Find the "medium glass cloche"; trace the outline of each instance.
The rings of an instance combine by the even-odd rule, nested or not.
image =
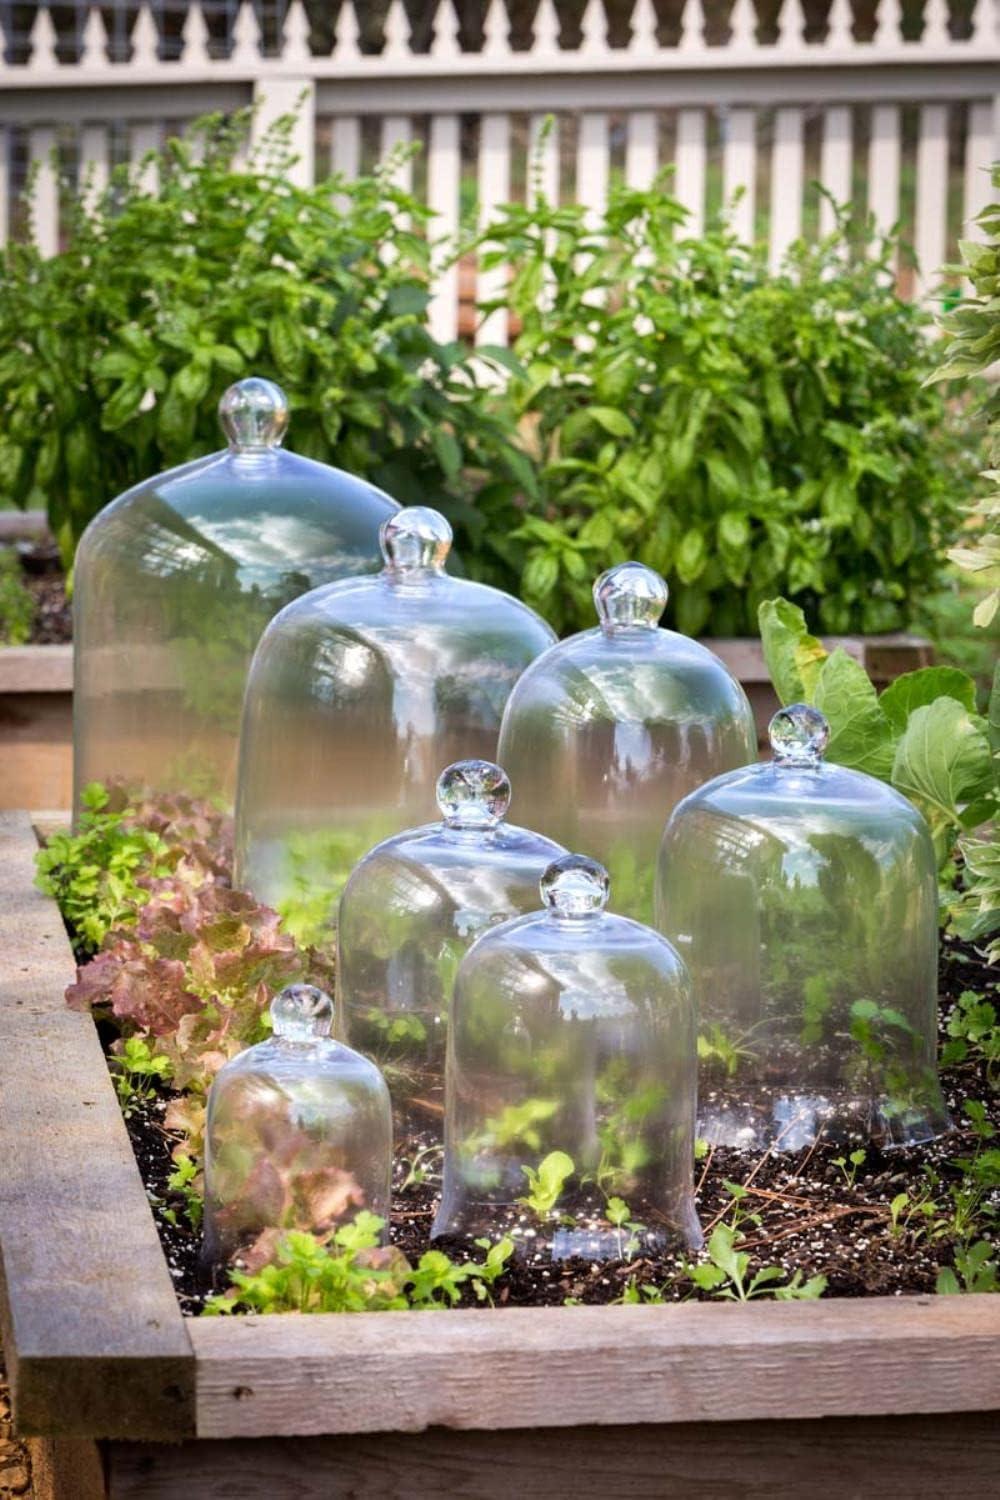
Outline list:
[[[696,1064],[694,1019],[688,975],[674,948],[651,928],[605,911],[610,888],[605,868],[585,856],[566,855],[551,864],[540,881],[543,909],[491,928],[473,945],[459,966],[452,1001],[447,1056],[444,1185],[432,1234],[474,1236],[507,1232],[551,1251],[553,1257],[609,1258],[702,1244],[693,1195]]]
[[[240,711],[250,658],[266,623],[284,604],[321,583],[374,571],[379,564],[378,527],[399,508],[388,496],[361,479],[282,449],[289,411],[283,391],[267,379],[249,378],[235,384],[223,395],[218,412],[229,446],[140,483],[106,506],[89,525],[79,543],[74,570],[74,777],[76,802],[87,782],[119,779],[155,789],[217,795],[231,803],[235,782]]]
[[[282,1234],[295,1229],[323,1238],[365,1210],[388,1221],[392,1151],[391,1111],[387,1087],[375,1064],[330,1037],[334,1006],[328,996],[311,985],[297,984],[285,988],[271,1003],[272,1037],[238,1054],[219,1070],[209,1092],[206,1126],[203,1263],[215,1267],[239,1257],[244,1263],[268,1260]]]
[[[823,1137],[899,1146],[924,1141],[949,1128],[936,1069],[938,902],[936,863],[929,828],[915,807],[891,787],[865,774],[823,761],[829,730],[825,717],[809,705],[795,704],[778,711],[769,726],[773,761],[729,773],[696,790],[675,809],[663,836],[656,887],[657,922],[691,969],[699,1018],[700,1132],[709,1142],[753,1149],[797,1149]]]
[[[504,821],[511,798],[511,784],[500,767],[488,761],[464,760],[444,770],[436,788],[441,820],[394,836],[377,845],[356,866],[341,897],[337,927],[337,987],[338,1033],[381,1065],[393,1096],[397,1142],[411,1140],[412,1152],[439,1144],[443,1137],[445,1044],[452,989],[459,962],[477,937],[489,927],[537,907],[540,875],[564,851],[550,840]]]
[[[612,568],[598,578],[593,589],[600,626],[565,639],[540,657],[518,682],[505,710],[497,754],[517,788],[519,812],[525,823],[569,847],[585,849],[608,867],[618,910],[641,921],[651,921],[655,862],[662,826],[675,804],[702,782],[757,758],[753,715],[743,689],[713,652],[691,639],[657,625],[667,601],[667,585],[657,572],[631,561]]]
[[[282,912],[295,936],[313,940],[326,930],[353,865],[381,839],[434,817],[440,766],[462,757],[494,758],[502,709],[519,674],[555,639],[552,630],[531,609],[492,587],[450,576],[444,571],[453,533],[443,515],[424,507],[409,507],[384,522],[381,535],[385,566],[377,576],[338,583],[313,591],[285,608],[267,628],[254,657],[245,700],[237,803],[236,881]]]

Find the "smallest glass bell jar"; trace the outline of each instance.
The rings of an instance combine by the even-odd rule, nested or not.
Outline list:
[[[917,809],[894,789],[870,776],[823,761],[830,730],[822,713],[802,703],[780,709],[769,725],[773,760],[719,777],[690,795],[675,810],[663,834],[656,888],[657,923],[684,958],[692,974],[699,1025],[699,1133],[714,1144],[795,1151],[819,1138],[899,1146],[925,1141],[950,1127],[936,1072],[938,902],[936,864],[929,829]]]
[[[365,1209],[388,1221],[392,1148],[391,1113],[387,1087],[376,1065],[330,1037],[334,1011],[331,998],[311,985],[299,984],[285,988],[271,1003],[272,1037],[236,1056],[221,1068],[210,1089],[206,1124],[203,1264],[213,1268],[234,1260],[252,1263],[267,1259],[282,1234],[295,1229],[323,1238]]]
[[[550,1250],[552,1257],[601,1259],[702,1244],[693,1195],[696,1053],[689,978],[674,948],[650,928],[607,912],[610,880],[602,865],[582,855],[565,855],[551,864],[540,881],[543,909],[492,928],[475,943],[459,966],[452,1003],[446,1075],[446,1132],[443,1195],[433,1228],[433,1236],[512,1233],[516,1242]]]
[[[442,820],[401,833],[380,843],[359,862],[341,897],[338,926],[338,1032],[382,1066],[393,1098],[397,1141],[408,1141],[412,1151],[439,1144],[443,1136],[445,1047],[448,1013],[456,969],[474,940],[488,927],[537,907],[539,880],[545,869],[565,851],[548,839],[505,822],[512,789],[503,769],[489,761],[463,760],[447,768],[437,780],[437,798]]]

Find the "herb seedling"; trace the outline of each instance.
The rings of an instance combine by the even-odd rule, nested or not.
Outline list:
[[[621,1258],[629,1260],[639,1247],[640,1243],[639,1236],[646,1227],[643,1223],[632,1219],[629,1205],[619,1197],[611,1197],[606,1204],[605,1215],[608,1220],[618,1231],[618,1253]],[[627,1231],[628,1239],[623,1241],[623,1231]]]
[[[849,1157],[840,1156],[833,1159],[833,1165],[839,1168],[847,1186],[852,1190],[855,1186],[859,1170],[866,1160],[866,1152],[862,1149],[858,1149],[850,1153]]]
[[[799,1269],[787,1280],[787,1273],[778,1266],[764,1267],[747,1280],[751,1255],[736,1248],[744,1237],[725,1223],[719,1223],[713,1231],[707,1246],[708,1263],[685,1265],[685,1274],[700,1288],[721,1299],[745,1302],[758,1297],[769,1296],[779,1300],[812,1300],[820,1297],[826,1288],[827,1277],[820,1275],[805,1281]]]
[[[567,1153],[558,1150],[550,1153],[541,1161],[537,1170],[528,1166],[523,1166],[522,1171],[528,1180],[529,1192],[518,1201],[526,1205],[540,1218],[545,1218],[553,1211],[574,1168],[573,1160]]]
[[[438,1144],[420,1149],[412,1159],[405,1159],[406,1174],[398,1188],[399,1193],[404,1193],[422,1184],[432,1176],[436,1181],[441,1174],[433,1170],[431,1163],[439,1164],[443,1154],[443,1147]]]
[[[170,1061],[165,1055],[154,1053],[148,1042],[139,1037],[130,1037],[121,1043],[120,1051],[110,1057],[110,1065],[114,1074],[116,1089],[123,1114],[128,1117],[136,1106],[152,1097],[154,1080],[165,1082],[170,1076]]]

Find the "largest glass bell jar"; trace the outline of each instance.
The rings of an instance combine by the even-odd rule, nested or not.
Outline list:
[[[612,568],[597,579],[593,593],[600,625],[554,645],[519,681],[505,712],[497,755],[517,789],[520,814],[526,824],[569,848],[578,848],[599,859],[609,871],[618,911],[643,922],[651,921],[656,856],[663,824],[676,803],[707,779],[757,759],[753,714],[743,689],[716,655],[694,640],[657,625],[667,602],[667,584],[656,572],[633,561]]]
[[[240,713],[250,659],[265,624],[287,602],[320,584],[373,571],[379,566],[378,527],[399,508],[387,495],[358,478],[282,449],[289,407],[279,386],[253,377],[231,386],[218,408],[228,447],[156,476],[128,490],[98,513],[80,541],[74,571],[74,776],[77,801],[87,782],[118,779],[156,789],[181,790],[233,799]]]
[[[894,789],[868,775],[823,761],[829,729],[820,712],[801,703],[778,711],[770,727],[773,762],[728,773],[693,793],[677,807],[663,835],[656,889],[657,924],[682,955],[691,973],[699,1019],[699,1133],[710,1142],[738,1147],[795,1150],[823,1138],[906,1145],[927,1140],[949,1127],[936,1072],[938,902],[936,863],[929,829],[917,809]]]
[[[236,882],[281,911],[294,935],[307,942],[323,937],[347,877],[361,856],[387,836],[432,820],[436,811],[436,782],[442,764],[468,758],[494,760],[502,708],[522,671],[556,639],[549,626],[527,606],[491,587],[446,575],[445,566],[453,535],[445,517],[426,507],[410,507],[387,519],[381,531],[385,566],[377,576],[328,585],[288,605],[267,628],[254,657],[245,699],[237,802]]]

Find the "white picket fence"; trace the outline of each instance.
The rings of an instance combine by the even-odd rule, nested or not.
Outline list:
[[[587,0],[578,46],[562,47],[554,0],[539,0],[530,49],[512,48],[503,0],[490,0],[480,50],[461,51],[450,0],[440,0],[431,49],[413,51],[402,0],[390,0],[381,53],[363,52],[352,0],[343,0],[335,44],[329,55],[314,55],[302,0],[291,0],[278,48],[265,49],[252,4],[242,0],[224,56],[211,41],[199,3],[192,0],[183,27],[180,57],[168,57],[149,8],[139,9],[128,61],[110,57],[100,9],[92,7],[76,55],[67,61],[46,5],[38,6],[26,57],[13,62],[0,44],[0,241],[18,229],[17,196],[29,164],[39,175],[32,232],[46,254],[59,247],[59,204],[52,150],[99,186],[118,157],[138,161],[169,132],[207,111],[258,103],[257,127],[298,106],[296,175],[306,183],[335,170],[351,176],[400,143],[420,137],[425,151],[401,169],[435,211],[440,235],[457,230],[464,195],[471,191],[481,219],[525,189],[525,160],[537,147],[544,191],[601,207],[613,172],[642,187],[668,162],[694,231],[740,188],[732,220],[743,238],[766,237],[772,264],[802,231],[813,178],[839,202],[859,199],[886,230],[903,217],[921,269],[914,290],[926,295],[956,236],[990,199],[989,164],[1000,157],[1000,0],[973,0],[972,15],[960,24],[943,0],[926,0],[919,37],[904,38],[900,0],[880,0],[873,35],[857,38],[850,0],[832,0],[823,39],[806,42],[801,0],[785,0],[776,34],[762,40],[754,0],[734,0],[727,40],[709,46],[702,0],[687,0],[677,43],[661,45],[652,0],[636,0],[627,46],[609,46],[603,0]],[[439,272],[432,318],[439,337],[453,337],[459,325],[459,272],[455,265]],[[493,343],[506,338],[505,318],[498,314],[476,337]],[[478,272],[478,292],[492,295],[503,272]],[[830,205],[820,202],[818,228],[830,223]]]

